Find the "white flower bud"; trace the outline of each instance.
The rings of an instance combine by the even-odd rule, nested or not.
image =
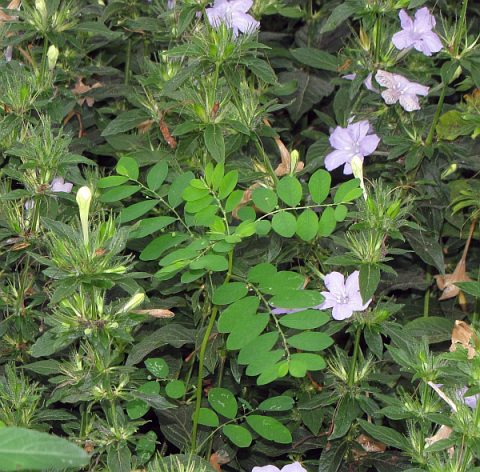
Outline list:
[[[89,238],[89,231],[88,224],[89,210],[92,198],[92,193],[89,187],[83,186],[77,191],[76,198],[77,203],[79,207],[79,211],[82,229],[84,241],[85,244],[88,244]]]

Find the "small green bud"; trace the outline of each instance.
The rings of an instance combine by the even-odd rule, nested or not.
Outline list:
[[[49,48],[47,53],[48,63],[49,70],[53,70],[55,68],[58,58],[59,54],[59,50],[53,45],[52,44]]]
[[[76,195],[76,200],[79,207],[80,218],[82,227],[83,237],[85,245],[87,245],[89,241],[89,231],[88,224],[89,210],[92,198],[92,193],[89,187],[83,185],[78,191]]]

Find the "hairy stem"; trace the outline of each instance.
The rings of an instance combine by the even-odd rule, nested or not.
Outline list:
[[[354,349],[350,365],[348,376],[348,385],[350,388],[354,386],[355,380],[355,375],[358,357],[360,347],[361,325],[359,324],[356,329],[354,343]]]

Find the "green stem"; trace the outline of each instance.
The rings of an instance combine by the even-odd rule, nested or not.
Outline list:
[[[42,80],[46,77],[46,74],[48,66],[48,50],[49,44],[48,39],[45,35],[44,39],[42,55],[41,63],[41,67],[40,72]]]
[[[354,349],[352,357],[349,371],[348,376],[348,385],[351,389],[355,382],[355,375],[358,357],[360,347],[361,325],[359,324],[356,329],[355,336],[354,345]]]
[[[215,305],[212,310],[209,322],[204,335],[199,353],[199,360],[198,375],[197,388],[195,394],[196,399],[195,402],[195,409],[193,418],[193,422],[191,446],[192,453],[196,453],[197,445],[197,438],[199,418],[202,398],[203,378],[205,355],[211,333],[213,329],[218,312],[218,306]],[[229,267],[224,281],[224,285],[228,283],[231,277],[233,266],[233,251],[230,251],[229,256]]]
[[[129,38],[127,42],[127,46],[125,64],[125,69],[124,73],[125,75],[124,80],[124,84],[127,85],[129,84],[130,76],[131,62],[131,58],[132,40]]]
[[[423,316],[428,318],[429,314],[429,307],[430,303],[431,287],[430,289],[431,278],[430,267],[428,267],[427,270],[425,279],[428,285],[428,287],[425,293],[424,297]]]
[[[454,42],[454,47],[453,47],[455,55],[455,57],[458,57],[461,37],[465,33],[466,35],[466,16],[468,4],[468,0],[463,0],[462,8],[460,16],[460,21],[458,22],[460,30],[459,30],[458,34],[456,34]]]
[[[430,130],[425,142],[425,145],[428,146],[432,144],[434,135],[435,135],[435,130],[439,120],[442,111],[447,88],[447,84],[443,83],[441,92],[434,117],[432,123]]]

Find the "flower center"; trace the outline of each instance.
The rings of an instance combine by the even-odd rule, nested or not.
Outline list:
[[[348,295],[344,294],[338,294],[337,296],[336,294],[336,299],[337,303],[342,304],[347,304],[349,303],[349,299]]]

